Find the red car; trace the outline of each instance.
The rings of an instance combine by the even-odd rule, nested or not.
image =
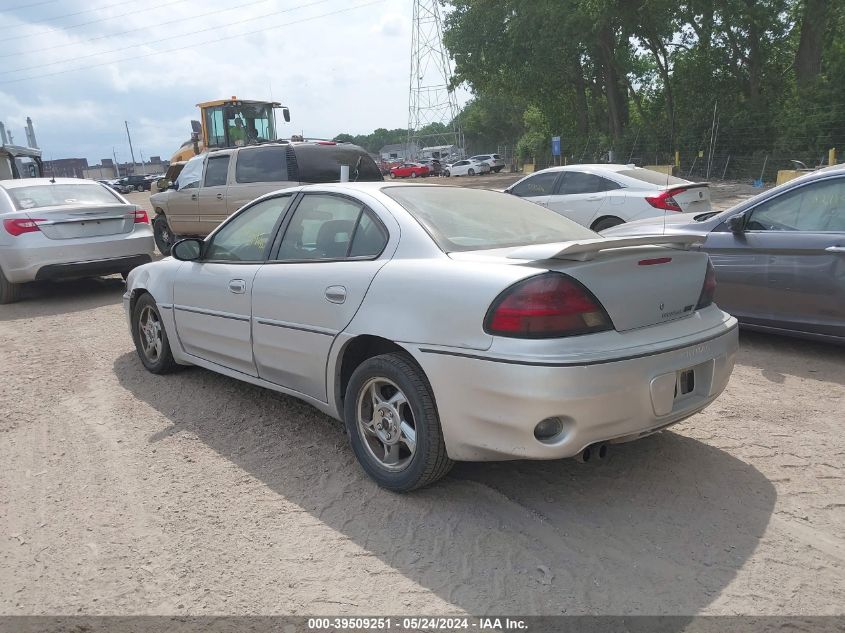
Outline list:
[[[395,167],[390,170],[390,178],[396,178],[398,177],[403,178],[411,177],[412,178],[429,176],[430,170],[426,165],[418,163],[403,163],[402,165]]]

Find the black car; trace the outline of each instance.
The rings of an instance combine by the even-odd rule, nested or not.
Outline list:
[[[151,185],[151,181],[144,175],[132,175],[122,178],[119,182],[131,191],[150,191]]]

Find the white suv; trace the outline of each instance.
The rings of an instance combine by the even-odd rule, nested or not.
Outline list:
[[[471,160],[481,161],[489,164],[493,172],[498,173],[505,167],[505,163],[499,154],[486,154],[484,155],[476,155],[471,157]]]

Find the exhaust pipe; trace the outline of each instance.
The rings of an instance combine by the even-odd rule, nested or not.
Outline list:
[[[606,442],[600,442],[588,446],[575,456],[575,459],[581,463],[598,462],[603,462],[608,458],[609,446]]]

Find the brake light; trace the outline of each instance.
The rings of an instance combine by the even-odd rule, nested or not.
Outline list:
[[[656,196],[649,197],[645,197],[645,199],[652,207],[660,209],[678,212],[682,212],[682,209],[678,203],[672,196],[677,195],[686,191],[684,188],[678,188],[665,191]]]
[[[149,223],[149,219],[146,211],[141,209],[134,211],[134,223]]]
[[[574,279],[559,273],[546,273],[514,284],[499,295],[489,309],[485,319],[485,331],[491,334],[520,338],[553,338],[570,336],[613,329],[612,322],[603,307],[590,291]]]
[[[11,236],[18,236],[27,233],[41,231],[36,222],[41,222],[45,220],[36,218],[32,219],[28,218],[17,218],[13,219],[4,219],[3,224],[5,229]]]
[[[716,272],[708,256],[705,278],[696,308],[696,310],[704,308],[712,304],[714,299],[717,285],[716,280]]]

